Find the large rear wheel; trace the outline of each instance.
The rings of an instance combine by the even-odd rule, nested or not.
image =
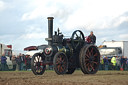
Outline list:
[[[80,64],[82,72],[85,74],[94,74],[98,71],[100,60],[100,54],[98,48],[94,45],[90,44],[92,45],[85,45],[81,50],[79,58],[80,58],[79,61],[80,59]]]
[[[40,53],[37,53],[32,56],[31,65],[32,72],[36,75],[41,75],[45,72],[46,66],[45,64],[44,66],[44,60]]]

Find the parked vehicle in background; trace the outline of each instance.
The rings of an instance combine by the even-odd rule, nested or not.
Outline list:
[[[108,65],[109,69],[110,70],[116,69],[114,68],[113,67],[113,63],[111,61],[113,57],[116,57],[116,68],[117,70],[121,70],[119,69],[122,68],[121,63],[121,58],[124,58],[126,60],[128,57],[128,41],[104,41],[102,45],[99,46],[99,50],[101,55],[101,58],[100,58],[102,62],[102,58],[103,60],[106,56],[107,57],[109,62],[109,67]],[[104,69],[105,68],[101,69],[104,70]],[[103,63],[102,65],[104,65]],[[124,66],[125,68],[125,65]]]
[[[13,66],[12,63],[11,59],[12,55],[12,45],[8,45],[2,44],[0,42],[0,60],[2,55],[4,52],[7,59],[7,70],[12,69]],[[1,60],[0,62],[0,71],[1,69]]]
[[[101,56],[110,56],[108,57],[117,56],[123,56],[128,58],[128,41],[104,41],[102,45],[100,46],[99,47],[100,52]]]

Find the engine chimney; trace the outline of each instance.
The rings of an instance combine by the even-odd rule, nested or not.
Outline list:
[[[52,45],[52,41],[53,33],[53,19],[55,18],[51,17],[46,18],[48,19],[48,38],[45,39],[48,41],[48,45]]]

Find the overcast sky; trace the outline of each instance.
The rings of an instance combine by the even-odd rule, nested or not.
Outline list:
[[[59,27],[63,34],[69,37],[71,36],[73,31],[78,30],[78,29],[83,31],[85,36],[88,36],[90,33],[90,31],[94,31],[94,33],[97,37],[97,45],[101,45],[104,40],[109,41],[113,40],[120,41],[127,41],[128,39],[128,0],[0,0],[0,43],[7,44],[12,44],[14,50],[18,50],[20,51],[24,49],[25,47],[33,45],[40,45],[44,43],[46,44],[45,38],[47,37],[47,17],[54,17],[54,32]]]

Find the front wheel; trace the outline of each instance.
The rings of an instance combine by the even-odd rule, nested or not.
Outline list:
[[[46,66],[45,64],[44,66],[44,60],[41,55],[40,53],[37,53],[32,56],[31,65],[32,72],[36,75],[41,75],[45,72]]]
[[[55,54],[53,61],[54,68],[55,72],[59,75],[65,74],[68,68],[68,60],[66,54],[62,52],[59,52]]]

